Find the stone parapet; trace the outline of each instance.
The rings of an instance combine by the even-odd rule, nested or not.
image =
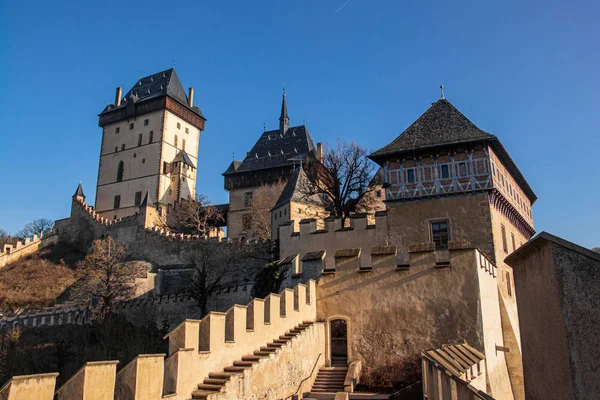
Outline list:
[[[169,351],[166,358],[162,355],[140,355],[116,374],[116,361],[88,362],[56,392],[56,400],[107,399],[133,399],[156,400],[167,397],[174,400],[188,399],[200,382],[209,377],[209,373],[218,372],[275,339],[308,321],[316,321],[316,282],[311,280],[305,284],[299,284],[292,289],[285,289],[279,294],[270,294],[266,299],[255,299],[246,305],[235,305],[225,312],[211,312],[200,320],[186,320],[164,337],[169,340]],[[47,375],[37,375],[29,377],[15,377],[0,390],[1,395],[7,393],[8,399],[52,399],[52,391],[48,391],[48,384],[37,383]],[[324,326],[315,323],[314,327],[307,330],[306,346],[312,343],[310,360],[307,359],[307,369],[317,357],[315,352],[322,352],[324,347]],[[284,357],[287,363],[295,362],[299,350],[298,345],[286,344],[287,352],[281,351],[278,357]],[[17,386],[16,382],[24,382],[29,388],[26,392],[28,397],[10,397]],[[293,392],[303,377],[293,377],[288,386],[282,386],[282,390]],[[266,375],[278,368],[276,359],[269,365],[261,360]],[[248,384],[261,384],[261,379]],[[253,377],[244,375],[243,380]],[[277,374],[271,373],[272,377],[277,378]],[[272,354],[269,360],[278,355]]]
[[[54,233],[44,235],[41,231],[39,235],[34,234],[32,238],[27,237],[22,241],[18,241],[12,244],[5,244],[0,250],[0,268],[1,268],[25,256],[33,254],[42,249],[55,244],[58,242],[58,236]]]

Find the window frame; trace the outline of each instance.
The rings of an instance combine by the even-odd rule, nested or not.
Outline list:
[[[417,180],[416,177],[416,168],[406,168],[404,171],[405,184],[415,184]],[[412,176],[412,182],[410,178],[410,177]]]
[[[431,219],[427,221],[429,230],[430,240],[432,242],[435,244],[435,250],[444,250],[448,249],[448,244],[451,239],[451,227],[450,218],[437,218],[435,219]],[[435,234],[443,231],[439,229],[434,230],[434,225],[438,225],[444,223],[446,226],[445,230],[446,234],[446,239],[444,244],[443,239],[441,236],[439,241],[436,241]]]
[[[134,202],[134,206],[137,206],[141,205],[142,197],[142,192],[140,191],[136,192],[135,193]]]
[[[116,195],[114,196],[113,205],[113,209],[120,209],[121,197],[120,195]]]
[[[448,179],[451,177],[450,170],[450,166],[447,164],[444,164],[440,165],[440,179]],[[446,174],[444,174],[444,169],[446,173]],[[443,175],[447,175],[445,176]]]
[[[247,207],[251,207],[253,204],[253,192],[251,191],[246,191],[244,194],[244,206]]]
[[[501,225],[501,233],[503,249],[505,253],[508,253],[508,243],[506,233],[506,229],[504,225],[502,223]]]

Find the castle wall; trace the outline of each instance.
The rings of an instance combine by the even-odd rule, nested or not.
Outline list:
[[[399,256],[399,263],[408,256],[407,251],[410,245],[416,243],[432,242],[430,222],[436,220],[449,219],[450,240],[466,240],[489,256],[494,258],[494,249],[492,239],[492,228],[490,220],[490,213],[488,193],[478,193],[470,195],[466,194],[454,197],[445,197],[402,203],[388,204],[388,219],[389,243],[398,246]]]
[[[32,239],[26,238],[23,242],[19,241],[14,244],[5,244],[3,249],[0,249],[0,268],[21,258],[35,253],[40,250],[58,243],[58,236],[54,234],[48,234],[44,236],[41,232],[39,238],[38,235],[34,235]]]

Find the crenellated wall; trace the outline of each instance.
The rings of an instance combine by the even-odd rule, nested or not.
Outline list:
[[[12,262],[16,261],[21,258],[32,254],[42,249],[58,243],[58,236],[53,233],[45,235],[41,231],[39,235],[34,234],[32,238],[27,238],[23,241],[18,241],[14,244],[5,244],[0,250],[0,268],[1,268]]]
[[[201,320],[186,320],[164,337],[169,340],[169,355],[140,355],[116,373],[117,361],[88,362],[55,393],[58,400],[109,399],[148,400],[166,398],[177,400],[189,399],[191,394],[210,373],[219,372],[287,332],[297,332],[277,350],[255,362],[235,378],[235,384],[224,387],[219,398],[235,399],[242,393],[246,395],[259,389],[278,388],[264,398],[272,399],[290,396],[300,388],[306,390],[316,375],[324,349],[324,324],[313,323],[316,319],[316,281],[309,281],[306,285],[300,284],[293,289],[285,289],[279,294],[272,294],[264,299],[255,299],[246,305],[235,305],[225,312],[212,312]],[[0,399],[21,400],[29,399],[50,400],[55,396],[48,388],[54,384],[56,374],[15,377],[0,389]],[[278,374],[274,373],[282,364],[296,370]],[[300,355],[305,359],[299,366],[296,362]],[[295,331],[302,324],[305,328]]]

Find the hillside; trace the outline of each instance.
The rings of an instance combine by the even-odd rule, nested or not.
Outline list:
[[[60,244],[42,250],[36,254],[23,258],[0,269],[0,312],[10,312],[20,308],[34,308],[52,305],[75,280],[74,270],[78,261],[84,258],[84,254],[68,246]]]

